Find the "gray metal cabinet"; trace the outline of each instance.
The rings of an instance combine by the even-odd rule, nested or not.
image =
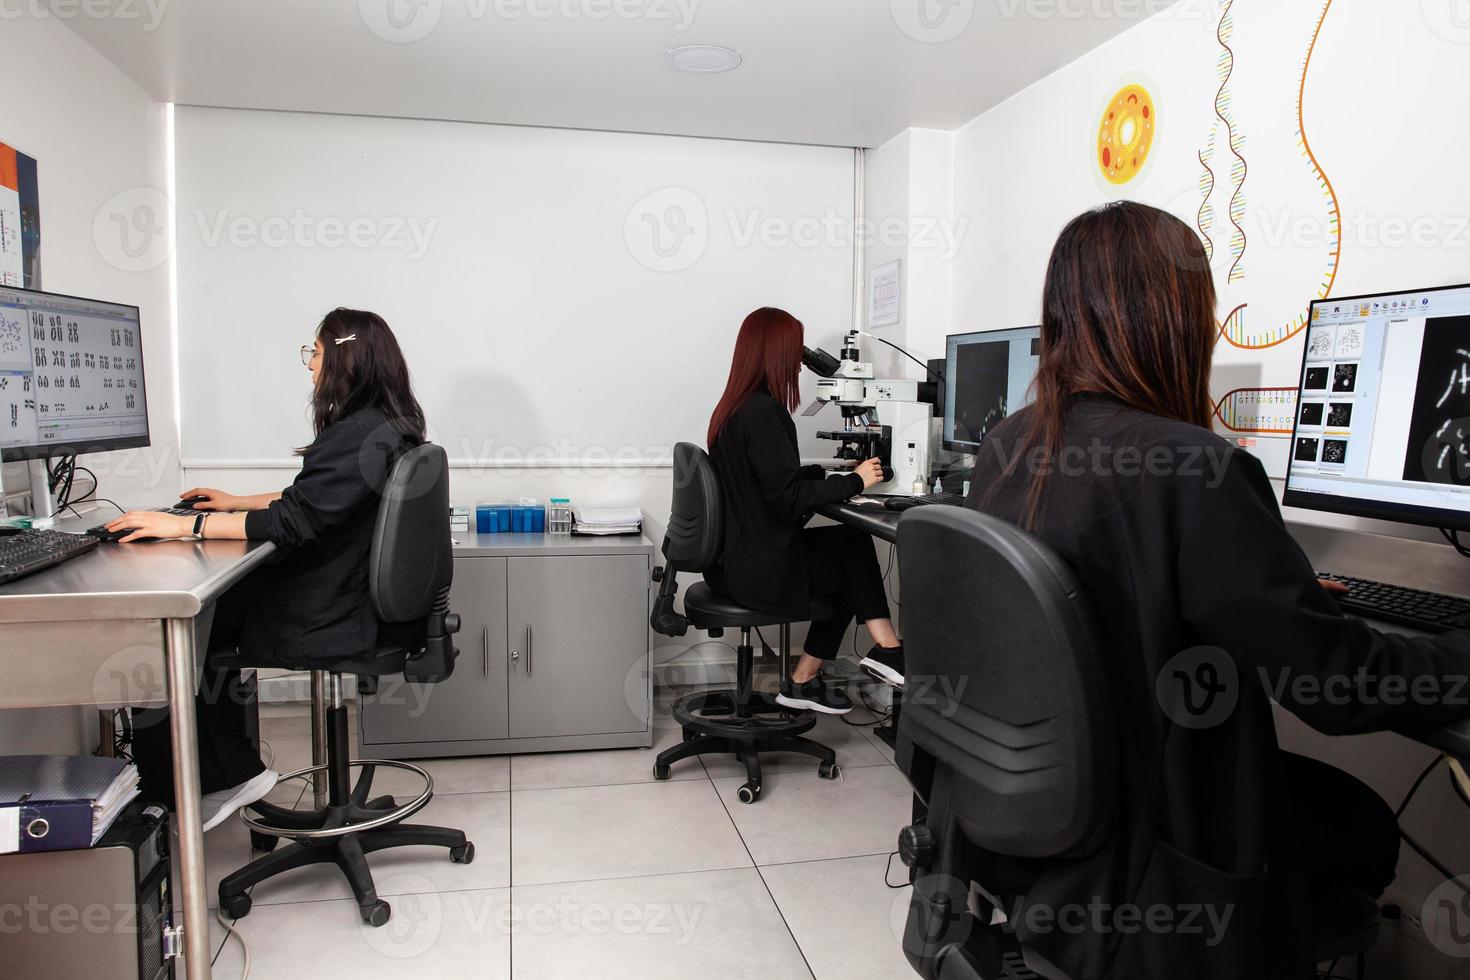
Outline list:
[[[411,758],[645,746],[652,745],[648,618],[653,547],[647,538],[573,538],[515,534],[478,536],[470,533],[456,542],[451,608],[462,620],[456,643],[461,652],[451,679],[436,685],[411,685],[399,678],[384,678],[378,694],[362,698],[359,714],[359,751],[364,757]]]
[[[604,555],[583,557],[519,557],[510,559],[509,594],[511,656],[509,726],[511,738],[602,734],[643,730],[647,719],[647,558],[639,555]]]
[[[364,743],[438,742],[505,738],[508,733],[507,716],[503,708],[507,697],[506,650],[507,558],[474,557],[456,559],[450,608],[461,617],[461,629],[455,640],[461,652],[450,680],[439,684],[410,684],[400,675],[382,678],[377,695],[364,696],[361,713]]]

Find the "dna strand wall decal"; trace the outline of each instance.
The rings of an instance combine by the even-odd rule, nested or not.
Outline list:
[[[1218,401],[1214,408],[1214,415],[1225,429],[1233,433],[1257,435],[1291,435],[1298,401],[1298,393],[1295,387],[1272,388],[1236,388]]]
[[[1331,181],[1312,147],[1305,115],[1305,96],[1313,59],[1325,22],[1336,0],[1324,0],[1321,12],[1316,21],[1298,79],[1296,95],[1296,142],[1311,171],[1315,183],[1322,194],[1327,211],[1326,234],[1328,245],[1325,269],[1315,287],[1316,298],[1326,298],[1332,293],[1340,267],[1342,247],[1341,204]],[[1269,326],[1252,328],[1248,323],[1248,303],[1240,303],[1219,325],[1219,338],[1233,347],[1244,350],[1262,350],[1283,344],[1295,338],[1308,325],[1305,309]],[[1222,19],[1219,31],[1222,47],[1233,35],[1233,23],[1226,25],[1232,0],[1222,8]],[[1207,167],[1213,154],[1213,134],[1210,148],[1201,153],[1201,163]],[[1209,181],[1201,180],[1201,191],[1214,189],[1212,171]],[[1235,265],[1227,276],[1227,284],[1237,278],[1233,273],[1240,267]],[[1232,55],[1229,65],[1232,74],[1235,66]],[[1242,157],[1235,166],[1244,168]],[[1221,99],[1217,95],[1217,116]],[[1239,146],[1231,145],[1238,155]]]

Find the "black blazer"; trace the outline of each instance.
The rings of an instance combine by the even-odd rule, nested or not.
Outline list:
[[[1258,460],[1205,429],[1145,414],[1103,397],[1078,398],[1068,414],[1056,473],[1050,474],[1037,533],[1069,562],[1084,588],[1104,638],[1122,750],[1116,829],[1097,855],[1045,866],[1028,901],[1051,909],[1098,900],[1116,907],[1197,904],[1235,909],[1222,943],[1205,947],[1211,927],[1191,935],[1054,930],[1021,938],[1074,977],[1311,978],[1311,910],[1299,857],[1302,839],[1315,829],[1296,824],[1282,773],[1270,698],[1328,734],[1422,728],[1470,714],[1464,703],[1413,703],[1368,679],[1362,697],[1344,698],[1337,684],[1364,669],[1375,679],[1462,677],[1470,660],[1470,632],[1423,639],[1381,633],[1340,611],[1284,525],[1271,484]],[[1021,524],[1030,480],[1027,461],[1015,456],[1029,408],[1001,423],[980,449],[969,505]],[[1156,686],[1183,671],[1208,680],[1178,654],[1208,645],[1224,653],[1215,676],[1225,692],[1210,707],[1206,727],[1180,725],[1162,709]]]
[[[249,600],[239,650],[248,662],[292,667],[315,662],[345,659],[373,651],[380,626],[370,602],[367,569],[376,515],[390,468],[410,446],[377,409],[364,409],[337,421],[322,432],[305,451],[301,471],[279,500],[246,516],[247,538],[273,541],[281,551],[277,558],[251,575]]]
[[[748,608],[788,617],[794,622],[809,620],[810,589],[806,551],[799,534],[818,506],[846,500],[863,492],[863,479],[854,472],[829,479],[821,466],[801,467],[795,424],[789,412],[769,393],[758,392],[733,414],[709,451],[721,482],[724,508],[724,541],[719,564],[704,575],[713,590]]]

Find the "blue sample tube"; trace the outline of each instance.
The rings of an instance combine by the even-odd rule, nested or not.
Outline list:
[[[508,506],[503,506],[498,509],[498,528],[501,533],[509,533],[512,529],[512,508]]]
[[[538,505],[531,509],[532,526],[530,530],[534,533],[545,533],[546,507]]]
[[[482,504],[476,507],[476,531],[481,534],[494,533],[496,529],[494,522],[494,507]]]

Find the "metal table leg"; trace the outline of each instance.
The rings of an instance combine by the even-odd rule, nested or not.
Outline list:
[[[173,751],[173,773],[179,841],[179,872],[182,885],[184,958],[190,980],[207,980],[211,975],[211,953],[209,937],[207,884],[202,832],[201,793],[198,758],[195,699],[197,689],[194,624],[190,619],[165,620],[165,652]]]
[[[311,673],[312,766],[317,767],[327,764],[326,684],[327,672],[318,670]],[[312,777],[314,809],[324,809],[328,802],[328,773],[324,768],[314,773]]]

